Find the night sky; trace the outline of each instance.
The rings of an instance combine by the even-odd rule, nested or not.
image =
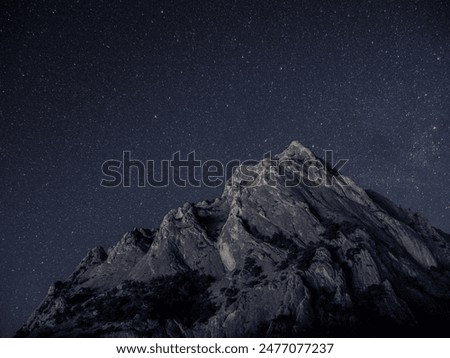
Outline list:
[[[197,159],[260,159],[266,151],[279,152],[295,138],[311,148],[321,157],[325,148],[335,150],[335,157],[350,159],[343,172],[365,188],[375,189],[403,206],[425,214],[435,226],[450,232],[450,15],[450,3],[446,1],[222,1],[105,1],[17,1],[9,7],[2,2],[0,10],[0,291],[0,336],[12,335],[44,297],[51,282],[67,278],[91,246],[113,246],[132,227],[156,227],[170,208],[220,195],[222,188],[136,188],[101,188],[101,163],[110,158],[120,159],[126,149],[137,159],[168,159],[179,149],[183,155],[195,149]]]

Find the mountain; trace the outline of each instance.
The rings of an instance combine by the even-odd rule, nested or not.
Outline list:
[[[255,165],[253,181],[249,181],[245,166],[239,167],[227,182],[221,197],[193,204],[188,203],[167,213],[158,229],[135,229],[124,235],[118,243],[107,251],[99,246],[91,250],[66,281],[53,283],[42,303],[16,335],[20,337],[295,337],[318,336],[363,337],[445,336],[449,334],[441,328],[450,322],[450,236],[433,228],[422,215],[401,208],[379,194],[359,188],[352,180],[337,173],[298,142],[294,142],[272,160],[266,158]],[[286,185],[286,177],[302,179],[299,185]]]

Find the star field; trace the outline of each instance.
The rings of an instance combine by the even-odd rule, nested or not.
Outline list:
[[[109,158],[120,159],[123,151],[130,150],[136,159],[168,160],[178,150],[185,155],[194,149],[199,160],[259,159],[267,150],[277,154],[295,138],[313,149],[320,157],[325,149],[335,150],[335,158],[349,158],[344,171],[362,187],[374,189],[403,206],[425,214],[435,226],[450,233],[450,128],[450,4],[446,1],[354,1],[342,2],[312,1],[87,1],[31,1],[2,7],[0,18],[0,181],[2,192],[0,204],[0,288],[0,336],[12,335],[42,300],[51,282],[67,278],[91,246],[111,246],[132,227],[157,227],[166,211],[185,203],[219,196],[222,188],[120,188],[101,188],[101,164]]]

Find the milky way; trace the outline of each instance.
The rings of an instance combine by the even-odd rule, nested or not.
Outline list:
[[[197,159],[259,159],[266,151],[279,152],[295,138],[314,150],[320,157],[325,149],[333,149],[336,157],[350,159],[344,171],[363,187],[374,189],[403,206],[425,214],[435,226],[450,232],[450,175],[449,129],[450,99],[450,4],[445,1],[377,1],[369,2],[273,1],[164,1],[30,2],[0,10],[0,106],[1,214],[0,335],[11,335],[42,300],[50,283],[67,277],[91,246],[112,246],[124,232],[136,227],[156,227],[169,208],[219,195],[222,188],[123,188],[105,189],[100,186],[102,162],[111,158],[121,158],[123,150],[130,150],[137,159],[166,160],[177,150],[185,154],[195,149]]]

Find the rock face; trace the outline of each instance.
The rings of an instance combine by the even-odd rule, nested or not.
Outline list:
[[[450,322],[450,237],[430,225],[425,218],[399,207],[377,193],[361,189],[348,178],[339,175],[325,166],[314,166],[310,163],[320,160],[308,149],[294,141],[285,151],[274,158],[281,160],[273,167],[265,158],[254,167],[256,175],[252,186],[245,178],[242,167],[238,168],[226,185],[222,196],[214,200],[185,205],[168,213],[157,230],[136,229],[124,235],[117,245],[107,251],[100,247],[92,249],[67,280],[52,285],[46,298],[16,336],[73,337],[290,337],[320,336],[366,337],[443,336],[449,334],[441,328]],[[283,177],[288,176],[306,179],[300,185],[286,186]],[[275,181],[269,185],[265,179],[270,172]],[[315,185],[331,178],[333,185]]]

